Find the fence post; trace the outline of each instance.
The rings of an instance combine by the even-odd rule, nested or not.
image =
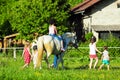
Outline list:
[[[16,48],[12,49],[14,50],[13,53],[13,57],[16,61]]]

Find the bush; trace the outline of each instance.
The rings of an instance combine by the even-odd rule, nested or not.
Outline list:
[[[108,39],[104,40],[99,40],[97,44],[97,46],[102,46],[100,47],[107,46],[108,46],[108,51],[109,51],[111,56],[116,57],[120,56],[119,52],[120,54],[120,48],[116,48],[116,47],[120,47],[120,39],[117,38],[111,35]],[[113,47],[115,48],[112,48]]]
[[[87,33],[85,36],[85,37],[87,41],[90,40],[93,35],[92,31],[91,33]]]
[[[120,39],[117,38],[111,35],[108,39],[105,40],[99,39],[96,45],[97,45],[98,49],[101,51],[103,51],[103,47],[106,46],[108,46],[108,50],[110,54],[111,57],[120,57],[120,53],[119,55],[120,51],[120,47],[119,49],[120,45]],[[79,50],[81,51],[74,51],[74,53],[69,53],[70,58],[71,56],[74,57],[88,56],[89,54],[89,46],[90,40],[85,41],[87,42],[83,42],[79,43],[79,47],[81,47]],[[91,32],[90,34],[87,34],[87,39],[90,39],[91,35],[92,36]]]

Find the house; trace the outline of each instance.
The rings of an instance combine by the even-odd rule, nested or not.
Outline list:
[[[93,32],[94,36],[96,36],[97,40],[100,39],[98,38],[104,39],[108,38],[110,34],[111,34],[119,38],[120,38],[120,0],[85,0],[84,2],[77,5],[71,9],[71,12],[75,15],[81,14],[83,25],[82,24],[83,29],[82,27],[84,33]]]

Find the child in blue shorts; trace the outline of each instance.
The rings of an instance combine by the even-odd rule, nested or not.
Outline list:
[[[102,59],[102,63],[99,68],[99,70],[105,65],[107,65],[107,69],[109,70],[109,64],[110,64],[109,60],[109,56],[108,47],[106,46],[104,46],[104,50],[101,58]]]

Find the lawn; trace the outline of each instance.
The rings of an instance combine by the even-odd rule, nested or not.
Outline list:
[[[1,55],[3,54],[0,54],[0,80],[119,80],[120,78],[119,73],[120,75],[120,58],[115,58],[111,59],[110,63],[110,65],[111,63],[109,72],[106,68],[106,65],[102,70],[98,70],[98,68],[101,63],[100,59],[99,62],[97,66],[97,69],[93,69],[89,70],[88,66],[89,62],[89,59],[87,58],[81,58],[75,57],[69,58],[65,56],[64,59],[64,61],[65,69],[62,69],[60,64],[58,69],[53,69],[55,68],[48,69],[46,64],[45,61],[42,61],[43,66],[42,69],[42,70],[37,69],[35,70],[34,71],[32,61],[29,67],[24,69],[20,68],[22,67],[24,63],[22,58],[20,57],[22,56],[17,56],[17,59],[15,60],[11,57],[6,57]],[[52,62],[52,57],[54,56],[51,56],[50,61],[51,64]]]

